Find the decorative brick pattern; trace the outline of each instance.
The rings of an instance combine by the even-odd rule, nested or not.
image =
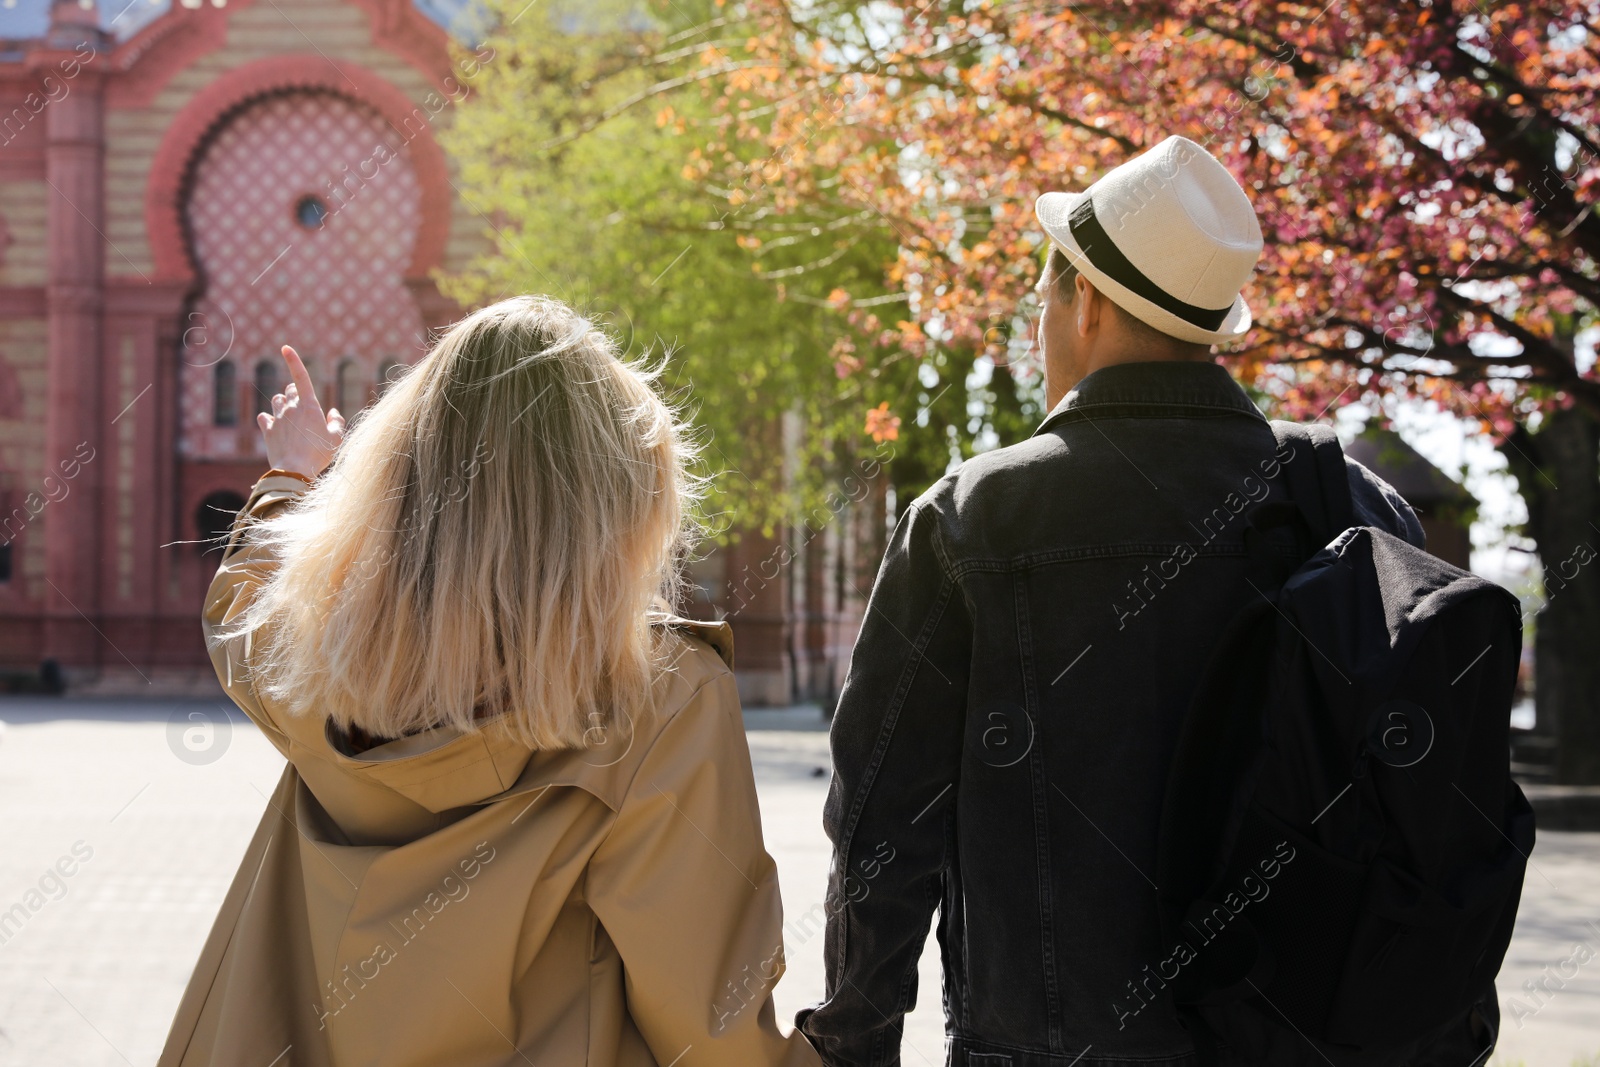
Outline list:
[[[295,90],[265,97],[234,116],[215,134],[196,165],[186,213],[194,257],[205,280],[205,290],[188,315],[182,355],[181,454],[189,458],[233,458],[258,447],[252,391],[257,363],[269,359],[277,368],[281,344],[292,344],[313,363],[320,379],[344,358],[356,359],[364,381],[375,382],[378,365],[387,360],[413,361],[423,351],[424,326],[404,278],[422,218],[422,191],[403,138],[375,110],[333,93]],[[237,365],[239,416],[234,427],[213,426],[213,367],[224,358]],[[318,226],[297,217],[296,206],[310,199],[327,215]]]
[[[271,94],[295,91],[324,92],[357,99],[376,110],[403,138],[424,194],[422,223],[407,270],[408,279],[425,281],[433,268],[441,265],[451,230],[450,218],[454,202],[446,159],[432,132],[427,101],[414,101],[387,79],[354,62],[297,54],[257,59],[219,75],[193,96],[173,118],[148,166],[144,219],[155,276],[160,281],[190,282],[193,275],[192,251],[184,236],[182,215],[193,162],[204,150],[207,139],[242,107]],[[345,161],[354,166],[365,156]]]

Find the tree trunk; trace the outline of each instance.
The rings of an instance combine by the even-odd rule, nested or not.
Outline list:
[[[1600,420],[1578,408],[1553,412],[1537,434],[1520,427],[1503,447],[1529,512],[1528,532],[1536,544],[1543,570],[1546,602],[1535,619],[1535,704],[1538,720],[1550,724],[1557,739],[1555,771],[1559,783],[1600,784]]]

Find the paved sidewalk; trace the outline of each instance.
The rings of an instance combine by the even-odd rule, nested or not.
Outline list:
[[[190,969],[283,762],[238,712],[223,720],[224,702],[0,699],[0,828],[0,914],[13,917],[0,931],[0,1067],[147,1067],[154,1062]],[[1600,834],[1546,833],[1539,838],[1510,955],[1500,981],[1506,1032],[1493,1064],[1560,1067],[1600,1054]],[[827,780],[826,734],[815,711],[750,712],[751,740],[769,849],[778,861],[787,914],[793,919],[820,914],[828,856],[819,816]],[[934,1067],[944,1060],[937,957],[930,951],[922,960],[919,1008],[908,1021],[903,1061],[909,1067]],[[792,937],[789,972],[776,988],[780,1020],[821,995],[821,936]],[[196,711],[228,724],[221,728],[188,719]],[[1550,992],[1525,993],[1522,983],[1536,981]]]

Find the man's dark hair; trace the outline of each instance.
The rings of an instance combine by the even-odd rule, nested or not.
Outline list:
[[[1041,298],[1053,288],[1055,299],[1064,304],[1073,301],[1075,281],[1079,271],[1069,257],[1057,247],[1052,245],[1038,287]],[[1115,313],[1140,341],[1157,348],[1204,348],[1209,349],[1209,345],[1201,345],[1169,335],[1139,319],[1107,297]]]

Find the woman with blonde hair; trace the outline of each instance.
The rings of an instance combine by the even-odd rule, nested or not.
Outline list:
[[[519,296],[476,312],[454,326],[346,432],[342,415],[321,409],[299,356],[283,349],[293,381],[259,418],[270,465],[237,518],[203,611],[208,648],[227,691],[288,760],[181,1002],[160,1065],[660,1067],[819,1064],[802,1034],[780,1035],[770,992],[784,965],[776,868],[765,850],[725,624],[692,623],[666,614],[694,490],[682,428],[641,367],[622,360],[604,332],[556,300]]]

